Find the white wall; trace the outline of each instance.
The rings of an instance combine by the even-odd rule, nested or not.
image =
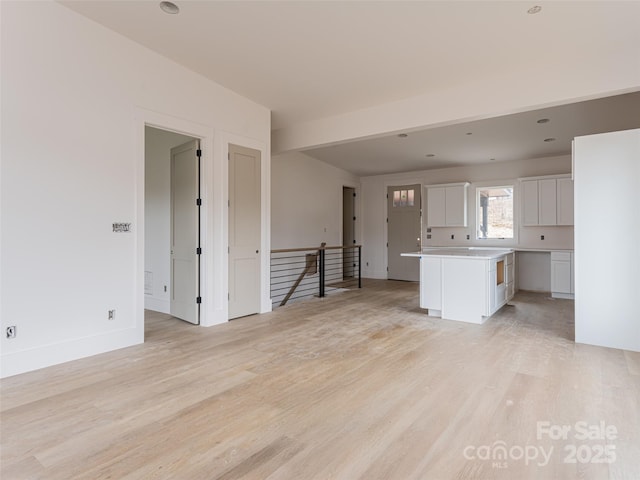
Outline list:
[[[314,159],[302,153],[290,153],[272,157],[272,182],[271,186],[272,204],[272,249],[307,247],[319,246],[324,241],[330,246],[342,245],[342,196],[343,186],[356,187],[356,211],[360,210],[362,204],[359,193],[359,179],[348,172]],[[356,241],[360,244],[360,222],[356,221]]]
[[[489,240],[475,240],[475,186],[496,182],[501,183],[512,182],[516,188],[514,202],[515,216],[519,213],[517,179],[522,177],[571,173],[571,156],[560,156],[490,164],[467,167],[458,167],[367,177],[362,177],[362,203],[366,206],[363,215],[363,276],[373,278],[386,278],[387,257],[386,198],[386,186],[419,183],[423,185],[460,182],[465,181],[471,182],[468,199],[468,228],[433,228],[431,241],[426,239],[426,231],[423,231],[423,246],[504,246],[525,248],[556,249],[573,249],[573,227],[517,227],[518,238],[511,241]],[[544,235],[546,240],[540,240],[540,235]],[[456,237],[451,241],[451,233]],[[468,233],[470,240],[465,240]]]
[[[129,345],[143,341],[144,201],[144,122],[154,118],[178,125],[192,125],[205,139],[204,159],[206,228],[206,288],[211,295],[203,299],[208,324],[226,321],[227,270],[219,267],[226,263],[226,138],[262,150],[263,172],[270,169],[270,111],[53,2],[1,2],[2,56],[2,167],[1,326],[18,325],[18,338],[8,340],[1,334],[2,376],[10,375]],[[265,174],[263,219],[263,251],[269,251],[269,182]],[[132,233],[111,233],[112,222],[132,222]],[[116,320],[107,321],[107,310],[116,309]],[[268,286],[268,267],[262,280]]]
[[[640,169],[640,129],[575,138],[574,144],[575,216],[575,342],[636,351],[640,351]]]
[[[146,126],[145,131],[145,264],[145,276],[149,271],[152,277],[152,291],[148,295],[145,291],[145,309],[166,313],[170,313],[170,294],[171,290],[170,267],[170,207],[171,149],[194,139],[187,136]]]

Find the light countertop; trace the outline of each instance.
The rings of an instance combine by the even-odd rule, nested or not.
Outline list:
[[[401,253],[401,256],[410,257],[420,257],[429,256],[443,258],[456,258],[463,257],[473,259],[488,259],[497,258],[513,252],[513,249],[497,249],[475,248],[426,248],[418,252]]]

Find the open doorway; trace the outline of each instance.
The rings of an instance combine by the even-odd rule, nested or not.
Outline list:
[[[199,324],[200,270],[200,203],[200,169],[199,160],[200,152],[199,139],[146,125],[145,130],[145,230],[144,257],[144,297],[145,309],[167,314],[193,324]]]
[[[356,220],[356,204],[356,193],[354,187],[343,186],[343,232],[342,247],[352,246],[356,244],[355,224]],[[343,255],[343,279],[345,280],[354,278],[354,254],[353,249],[345,249]]]

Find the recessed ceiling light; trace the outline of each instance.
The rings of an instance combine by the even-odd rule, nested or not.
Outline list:
[[[536,123],[541,124],[548,123],[550,120],[547,118],[543,118],[536,121],[538,122]]]
[[[178,6],[175,4],[169,1],[161,1],[159,5],[162,10],[163,11],[168,14],[178,14],[180,10]]]
[[[539,13],[542,9],[542,7],[536,5],[527,10],[527,13],[530,14],[535,14]]]
[[[429,153],[431,154],[426,154],[426,157],[430,158],[435,157],[435,154]]]
[[[397,135],[400,138],[404,138],[408,137],[408,134],[404,133],[401,133]]]
[[[550,138],[546,138],[545,137],[544,142],[552,142],[556,140],[556,138],[551,137]]]

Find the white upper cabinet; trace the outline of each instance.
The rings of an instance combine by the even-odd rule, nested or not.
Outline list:
[[[446,194],[445,187],[427,187],[427,226],[446,226]]]
[[[533,225],[538,225],[538,181],[536,180],[521,181],[522,213],[522,225],[526,226]]]
[[[556,225],[557,221],[556,204],[557,206],[556,179],[545,179],[538,181],[538,187],[539,199],[538,203],[539,209],[538,211],[539,215],[539,225]]]
[[[467,188],[469,183],[462,183],[439,185],[427,186],[427,227],[466,227],[468,222],[467,219]]]
[[[445,209],[446,225],[449,226],[458,226],[467,227],[467,185],[458,185],[445,188],[446,202]]]
[[[557,181],[557,225],[574,225],[574,184],[572,178],[559,178]]]
[[[533,179],[521,179],[520,185],[521,189],[521,210],[522,214],[521,225],[530,226],[573,225],[573,180],[568,176],[555,176],[550,178],[541,177]]]

